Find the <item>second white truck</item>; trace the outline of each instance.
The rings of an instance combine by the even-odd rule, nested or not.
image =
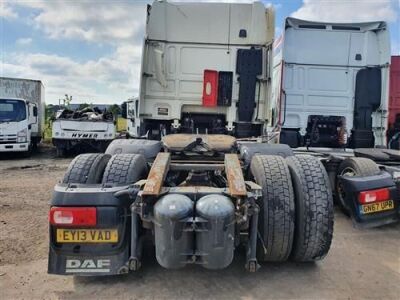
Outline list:
[[[333,23],[313,22],[290,18],[286,18],[284,35],[276,41],[274,47],[274,94],[277,104],[280,105],[281,143],[288,144],[292,147],[308,146],[313,147],[329,147],[372,148],[377,145],[385,146],[388,116],[388,107],[390,44],[388,29],[386,22],[348,23]]]
[[[102,112],[95,108],[88,108],[78,111],[64,110],[58,112],[52,126],[52,141],[57,150],[57,155],[61,157],[66,155],[69,151],[73,150],[81,152],[88,151],[95,151],[104,152],[111,141],[115,138],[116,128],[113,114],[109,112]]]

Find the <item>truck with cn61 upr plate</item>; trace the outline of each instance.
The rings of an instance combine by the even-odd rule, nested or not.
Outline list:
[[[147,10],[147,17],[139,98],[124,106],[131,116],[134,127],[131,134],[139,138],[113,141],[104,153],[78,155],[71,163],[61,182],[55,186],[49,214],[50,236],[48,272],[52,274],[73,275],[108,275],[121,274],[139,270],[142,264],[143,247],[149,243],[155,248],[155,257],[160,265],[169,269],[177,269],[194,263],[208,269],[222,269],[230,265],[235,254],[245,256],[245,270],[256,272],[262,262],[282,262],[288,260],[299,262],[313,262],[323,259],[329,252],[333,234],[333,190],[323,157],[295,153],[288,145],[273,144],[279,134],[278,112],[269,97],[271,86],[271,48],[274,35],[273,10],[259,2],[249,4],[209,3],[187,3],[156,1]],[[376,193],[380,201],[394,193],[391,185],[380,192],[352,189],[347,194],[348,199],[359,198],[367,205]],[[353,181],[349,176],[343,176],[343,185],[352,187]],[[383,171],[375,176],[387,176]]]
[[[23,79],[0,77],[0,154],[6,152],[17,152],[29,156],[34,148],[35,149],[40,142],[43,134],[45,114],[45,96],[44,87],[41,81],[35,80]]]
[[[351,23],[339,23],[311,22],[287,17],[284,26],[284,34],[274,43],[274,75],[273,100],[279,108],[280,143],[289,144],[295,152],[317,156],[323,162],[330,177],[335,197],[345,213],[351,215],[359,226],[378,226],[399,220],[398,203],[400,188],[400,151],[386,148],[387,142],[389,107],[389,84],[390,44],[387,24],[383,22]],[[358,192],[362,192],[359,196],[354,197]]]
[[[115,137],[116,131],[116,123],[113,114],[110,112],[99,110],[96,106],[95,108],[87,107],[81,110],[77,110],[73,111],[68,109],[58,111],[52,123],[52,141],[57,151],[57,155],[61,157],[66,155],[71,150],[82,152],[95,151],[104,152],[107,147]]]

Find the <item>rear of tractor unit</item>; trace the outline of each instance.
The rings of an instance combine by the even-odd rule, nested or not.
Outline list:
[[[266,139],[272,142],[279,128],[279,112],[273,109],[278,102],[268,100],[270,94],[271,42],[273,38],[273,12],[260,4],[218,4],[156,2],[148,9],[139,98],[129,101],[123,114],[129,117],[129,135],[140,139],[114,140],[108,147],[105,154],[81,154],[72,161],[61,183],[55,187],[50,210],[50,240],[48,272],[53,274],[92,275],[122,274],[138,270],[142,262],[143,248],[150,243],[155,250],[155,257],[161,266],[171,269],[197,264],[209,269],[221,269],[230,265],[235,253],[245,252],[245,269],[252,272],[257,270],[260,262],[281,262],[289,259],[299,262],[309,262],[322,259],[329,252],[333,230],[333,191],[344,209],[361,226],[376,226],[397,221],[400,184],[400,172],[395,153],[386,152],[378,157],[390,157],[384,162],[369,159],[370,152],[339,150],[309,151],[278,144],[259,143]],[[315,82],[326,72],[314,73]],[[368,102],[365,111],[370,111],[373,103]],[[320,84],[328,90],[330,81]],[[371,27],[378,30],[380,22]]]
[[[153,245],[158,263],[165,268],[174,269],[190,264],[197,264],[208,269],[223,269],[231,264],[236,249],[242,249],[246,258],[245,268],[252,273],[259,268],[259,262],[281,262],[289,259],[299,262],[308,262],[322,259],[330,250],[333,228],[333,204],[329,178],[322,164],[317,158],[305,155],[295,156],[287,146],[253,143],[238,143],[234,137],[223,135],[204,135],[177,134],[164,137],[163,141],[117,140],[112,143],[105,154],[81,154],[73,160],[62,182],[55,187],[50,212],[50,246],[48,272],[53,274],[74,275],[103,275],[120,274],[138,270],[141,265],[144,245]],[[280,153],[281,155],[255,155],[254,153]]]
[[[166,134],[175,133],[231,134],[237,137],[260,136],[273,124],[276,117],[272,112],[270,100],[272,44],[274,36],[274,12],[272,8],[266,8],[260,1],[251,4],[205,3],[172,3],[155,1],[148,10],[145,40],[143,48],[139,98],[129,102],[129,109],[123,115],[128,117],[129,137],[147,137],[151,139],[159,139]]]
[[[383,148],[387,146],[389,81],[390,45],[386,22],[352,23],[335,23],[313,22],[290,18],[285,21],[285,32],[274,44],[273,101],[279,108],[280,142],[291,146],[296,152],[316,156],[322,161],[330,177],[334,195],[344,212],[352,217],[357,226],[371,227],[399,221],[397,203],[400,191],[398,185],[400,174],[400,156],[398,151]],[[392,84],[392,93],[389,117],[390,128],[395,130],[396,84]],[[392,66],[392,82],[395,82],[397,66]],[[358,194],[363,191],[368,191],[373,196],[366,198]],[[373,193],[382,189],[386,191],[378,197]],[[395,136],[390,144],[395,144]]]
[[[287,17],[283,36],[276,41],[274,49],[274,80],[273,97],[280,106],[281,142],[294,147],[371,148],[377,145],[386,146],[389,88],[390,40],[386,22],[352,23],[334,23],[312,22]]]

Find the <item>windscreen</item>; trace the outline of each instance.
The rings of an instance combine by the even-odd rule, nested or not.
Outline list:
[[[0,122],[18,122],[26,119],[26,109],[25,104],[23,101],[19,100],[14,100],[0,99]]]

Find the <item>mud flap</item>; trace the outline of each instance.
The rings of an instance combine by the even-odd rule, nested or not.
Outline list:
[[[396,185],[391,175],[387,172],[382,171],[380,174],[371,176],[339,176],[345,190],[346,196],[345,200],[351,212],[352,219],[356,227],[363,228],[372,228],[399,221],[399,216],[398,212],[399,206],[399,197]],[[390,199],[393,200],[394,205],[393,209],[367,214],[362,213],[361,205],[358,201],[358,196],[361,191],[373,190],[382,188],[388,188],[390,192]]]
[[[83,276],[98,276],[109,275],[126,274],[129,270],[128,266],[129,256],[129,248],[127,245],[123,250],[123,251],[116,254],[104,256],[84,255],[77,255],[61,253],[57,251],[51,246],[49,250],[48,269],[48,274]]]

